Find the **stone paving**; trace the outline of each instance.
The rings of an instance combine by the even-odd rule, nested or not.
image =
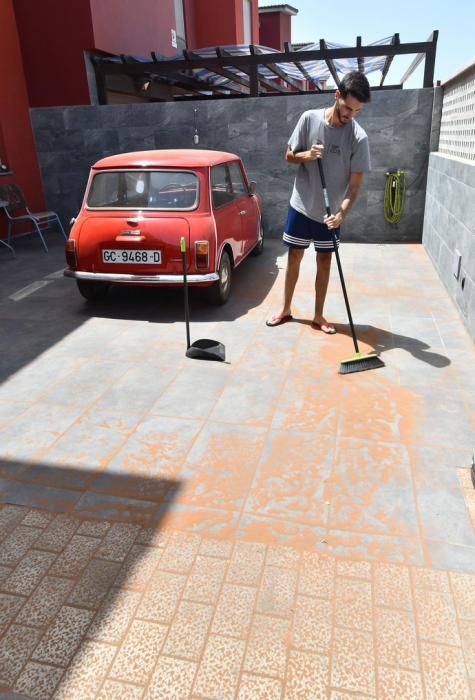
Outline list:
[[[339,332],[331,338],[311,329],[314,259],[306,254],[293,310],[294,322],[269,330],[263,320],[278,308],[283,284],[281,245],[271,240],[263,257],[249,261],[235,274],[233,299],[221,309],[206,307],[199,294],[192,295],[192,338],[211,337],[226,343],[227,363],[202,363],[185,358],[182,300],[178,290],[117,290],[98,308],[82,302],[70,280],[61,278],[62,246],[53,242],[49,256],[25,240],[14,259],[0,256],[1,377],[0,398],[0,696],[35,698],[99,698],[312,699],[348,700],[357,698],[455,700],[475,697],[475,494],[470,477],[474,418],[474,347],[421,246],[343,245],[342,257],[362,350],[378,348],[386,368],[344,376],[336,374],[340,360],[353,353],[337,278],[333,273],[326,313]]]
[[[3,638],[0,643],[0,682],[16,692],[34,698],[242,698],[390,698],[469,698],[475,669],[475,576],[468,574],[376,561],[343,559],[295,547],[215,538],[182,531],[145,528],[135,524],[80,519],[6,504],[0,513],[4,537],[1,559],[0,606]]]

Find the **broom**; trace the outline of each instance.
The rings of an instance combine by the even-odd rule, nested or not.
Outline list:
[[[341,361],[339,371],[340,374],[346,374],[378,368],[386,366],[376,353],[372,353],[365,355],[360,353],[353,322],[348,298],[340,259],[336,237],[332,229],[329,229],[332,239],[343,293],[355,351],[353,357]],[[317,159],[326,211],[328,216],[331,216],[328,194],[321,160]]]

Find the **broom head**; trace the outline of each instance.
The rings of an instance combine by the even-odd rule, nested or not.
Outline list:
[[[347,374],[362,371],[384,367],[385,363],[381,360],[377,354],[373,353],[365,355],[358,353],[351,358],[341,361],[339,372],[341,374]]]

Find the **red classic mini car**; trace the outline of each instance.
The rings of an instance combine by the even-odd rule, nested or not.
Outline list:
[[[255,191],[255,183],[248,181],[241,159],[235,154],[208,150],[181,149],[135,152],[107,157],[94,164],[91,170],[81,211],[73,222],[66,248],[67,269],[65,275],[76,279],[80,293],[88,300],[96,300],[104,297],[110,285],[172,286],[184,284],[180,243],[181,236],[186,240],[187,281],[190,285],[207,287],[206,293],[211,303],[224,304],[230,293],[232,272],[250,253],[261,254],[264,242],[260,198]]]

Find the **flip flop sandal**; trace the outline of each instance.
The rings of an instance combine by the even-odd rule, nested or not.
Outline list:
[[[266,325],[270,327],[273,327],[281,325],[289,321],[293,320],[293,319],[292,315],[288,314],[289,315],[279,316],[274,316],[270,319],[266,320]]]

